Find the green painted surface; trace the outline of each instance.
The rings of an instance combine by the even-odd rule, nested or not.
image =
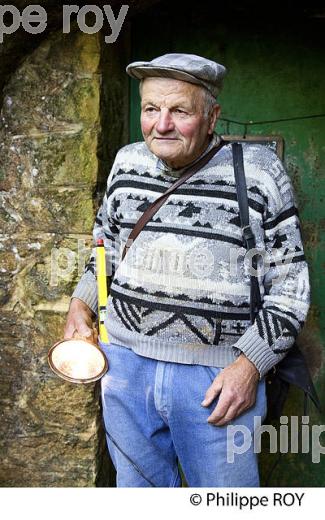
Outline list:
[[[194,7],[187,7],[186,16],[168,6],[159,11],[155,8],[133,21],[132,59],[137,60],[149,59],[168,52],[186,52],[204,55],[226,65],[229,71],[223,92],[219,100],[222,107],[222,117],[242,121],[256,121],[274,120],[325,113],[324,21],[311,19],[279,21],[280,13],[271,20],[267,18],[253,22],[247,17],[229,22],[229,16],[222,19]],[[323,280],[325,261],[325,214],[324,205],[325,185],[324,181],[325,161],[325,118],[302,120],[255,125],[249,128],[248,135],[281,135],[285,141],[284,161],[294,184],[301,221],[306,255],[310,268],[312,291],[312,303],[306,324],[300,338],[300,343],[307,355],[309,363],[321,400],[324,405],[325,371],[323,364],[325,337],[325,290]],[[325,482],[325,459],[322,455],[319,463],[312,463],[310,454],[284,454],[269,484],[276,486],[323,486]],[[130,141],[142,140],[139,122],[139,105],[138,82],[131,79]],[[301,415],[303,398],[299,391],[292,390],[286,409],[287,414]],[[274,460],[274,456],[264,447],[261,462],[262,484]],[[217,128],[220,133],[243,134],[243,127],[235,124],[227,125],[219,120]],[[325,424],[325,416],[320,416],[311,409],[310,425]],[[317,448],[317,432],[314,428],[315,442]]]

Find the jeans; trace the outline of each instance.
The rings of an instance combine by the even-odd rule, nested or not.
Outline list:
[[[139,356],[128,348],[110,343],[101,345],[108,360],[109,368],[101,380],[101,393],[107,444],[110,455],[117,472],[117,487],[178,487],[182,485],[178,462],[179,462],[189,487],[259,487],[259,477],[257,456],[253,449],[253,442],[240,454],[235,454],[233,463],[226,459],[230,449],[227,443],[228,425],[214,426],[206,421],[216,405],[218,396],[209,407],[200,406],[206,391],[222,368],[167,362]],[[234,426],[238,425],[253,437],[254,432],[254,416],[260,416],[262,422],[266,414],[265,382],[263,378],[258,385],[255,405],[230,422]],[[243,433],[236,431],[235,444],[241,446],[244,440]]]

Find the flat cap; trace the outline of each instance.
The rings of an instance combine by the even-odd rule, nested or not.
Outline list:
[[[225,67],[220,64],[200,56],[191,54],[171,53],[156,58],[149,62],[143,61],[132,62],[126,68],[126,72],[132,77],[138,79],[143,79],[149,77],[163,77],[176,79],[200,85],[207,89],[216,97],[222,88],[223,79],[227,71]]]

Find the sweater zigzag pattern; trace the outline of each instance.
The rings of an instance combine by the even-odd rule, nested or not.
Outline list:
[[[255,236],[258,254],[258,277],[263,304],[253,325],[250,323],[249,310],[251,257],[246,251],[242,237],[234,175],[231,145],[227,144],[200,170],[174,193],[146,225],[130,248],[122,262],[121,254],[133,227],[148,206],[162,194],[175,180],[178,172],[165,169],[144,143],[140,142],[123,147],[118,153],[107,181],[107,190],[94,225],[94,241],[103,237],[106,249],[107,272],[110,277],[107,328],[110,342],[123,345],[141,355],[162,360],[224,367],[231,363],[242,351],[254,363],[263,377],[267,371],[284,357],[304,324],[310,303],[309,273],[304,254],[297,206],[290,178],[276,154],[266,146],[246,143],[243,147],[251,226]],[[72,296],[82,299],[97,313],[95,249]]]

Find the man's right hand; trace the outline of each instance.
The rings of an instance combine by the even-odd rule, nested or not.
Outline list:
[[[83,338],[96,344],[98,340],[98,333],[96,329],[93,325],[93,320],[95,319],[95,315],[91,309],[81,300],[77,298],[72,298],[67,317],[64,333],[64,339],[79,338]]]

